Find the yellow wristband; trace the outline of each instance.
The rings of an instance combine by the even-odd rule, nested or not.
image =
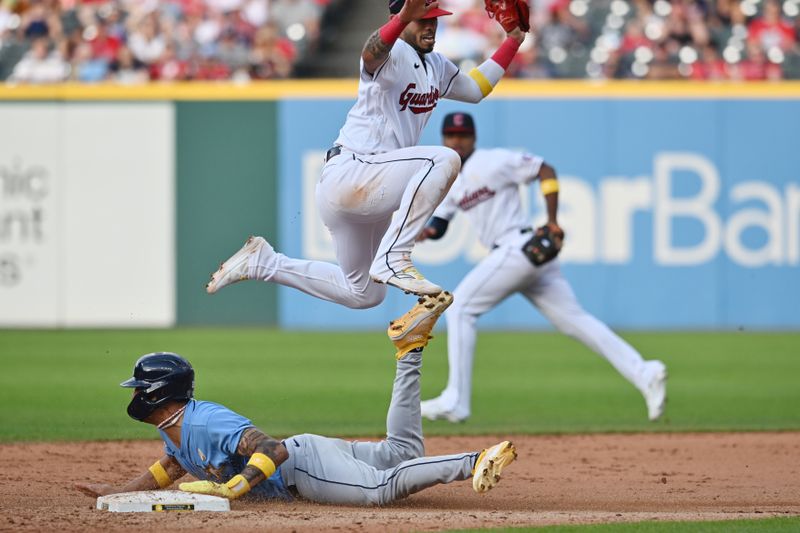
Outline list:
[[[253,453],[247,464],[248,466],[252,466],[260,470],[267,479],[274,474],[276,470],[276,466],[272,460],[266,455],[262,453]]]
[[[559,190],[559,185],[558,180],[554,179],[548,179],[540,181],[540,187],[543,194],[546,195],[558,192]]]
[[[234,495],[237,498],[246,493],[250,491],[251,488],[249,482],[241,474],[237,474],[226,483],[226,485],[231,491]]]
[[[158,484],[160,488],[164,488],[168,486],[172,483],[172,479],[171,479],[166,471],[159,461],[158,461],[148,468],[149,470]]]

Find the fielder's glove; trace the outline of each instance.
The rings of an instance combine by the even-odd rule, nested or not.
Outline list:
[[[530,13],[529,6],[525,0],[485,0],[485,8],[490,18],[494,18],[500,23],[504,30],[508,33],[519,27],[524,33],[530,31]]]
[[[523,245],[522,251],[536,267],[548,262],[555,258],[559,253],[563,245],[564,233],[556,224],[549,224],[537,228],[532,238]]]

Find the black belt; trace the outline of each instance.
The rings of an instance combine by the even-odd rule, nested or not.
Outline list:
[[[342,148],[340,145],[336,145],[332,147],[326,152],[325,162],[327,162],[334,157],[338,155],[340,155]]]
[[[524,234],[529,233],[533,231],[533,227],[523,227],[525,228],[520,228],[519,231],[520,234]],[[492,249],[496,249],[500,246],[497,244],[493,244]]]

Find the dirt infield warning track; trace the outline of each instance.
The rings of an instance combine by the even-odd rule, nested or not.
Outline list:
[[[319,505],[307,502],[279,503],[233,502],[231,513],[170,513],[120,514],[94,510],[94,499],[73,490],[72,483],[90,481],[119,483],[143,472],[163,451],[158,441],[21,444],[0,445],[0,531],[172,530],[281,531],[313,532],[325,530],[376,532],[395,531],[432,531],[461,528],[590,523],[651,520],[705,520],[800,515],[800,433],[716,433],[712,434],[659,434],[514,437],[520,459],[507,469],[498,488],[482,496],[473,492],[468,481],[432,488],[384,508],[365,508]],[[480,449],[501,439],[489,437],[439,437],[426,439],[427,455]]]

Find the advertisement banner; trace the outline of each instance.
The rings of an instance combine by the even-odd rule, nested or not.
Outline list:
[[[111,327],[172,326],[175,320],[175,272],[174,115],[171,103],[5,103],[0,106],[0,221],[0,327]]]
[[[503,147],[528,151],[543,156],[558,172],[561,182],[559,221],[568,234],[561,258],[564,272],[585,309],[615,327],[639,329],[787,329],[800,327],[800,156],[795,145],[800,133],[800,100],[633,99],[631,100],[602,99],[526,100],[491,99],[476,106],[441,100],[424,134],[421,144],[440,144],[439,130],[444,114],[457,110],[472,113],[476,120],[479,147]],[[315,213],[314,188],[325,151],[336,137],[352,101],[297,100],[281,102],[280,251],[294,257],[335,261],[328,232]],[[369,329],[380,327],[409,307],[414,300],[391,288],[387,300],[375,309],[352,311],[333,304],[313,302],[314,313],[307,312],[314,299],[295,290],[280,288],[280,324],[292,328]],[[443,240],[418,245],[413,259],[427,277],[451,290],[486,253],[462,217],[456,217]],[[514,295],[480,320],[489,328],[542,328],[548,324],[526,299]],[[540,190],[534,185],[523,192],[534,226],[543,222],[544,216]]]

